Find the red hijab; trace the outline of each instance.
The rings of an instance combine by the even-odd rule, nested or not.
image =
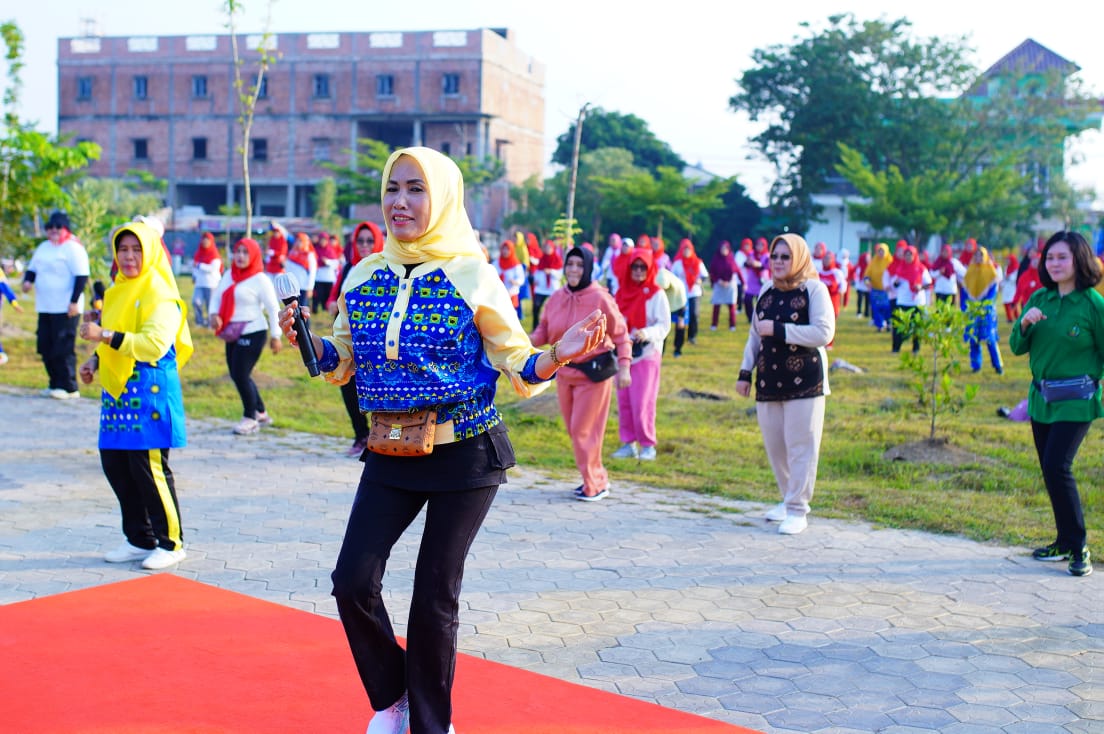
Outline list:
[[[288,243],[286,238],[280,230],[274,228],[268,242],[268,256],[264,263],[264,269],[266,272],[276,274],[284,272],[284,264],[286,261],[288,253]]]
[[[972,262],[974,255],[978,249],[977,240],[971,237],[966,240],[964,244],[963,250],[959,258],[961,263],[968,267]]]
[[[547,252],[542,252],[539,261],[538,269],[549,271],[558,271],[563,269],[564,265],[564,261],[559,248],[554,242],[549,241],[545,244],[551,245]]]
[[[520,262],[514,251],[514,244],[507,240],[502,242],[498,262],[500,270],[500,276],[510,269],[520,265]]]
[[[235,303],[234,292],[236,284],[263,271],[263,265],[262,256],[259,244],[251,238],[243,238],[235,245],[235,249],[244,245],[249,251],[249,262],[244,268],[240,268],[232,261],[230,273],[232,282],[222,294],[218,313],[221,320],[221,326],[217,333],[222,331],[232,320]]]
[[[692,242],[687,238],[680,240],[676,261],[681,261],[683,265],[684,276],[686,281],[688,290],[693,289],[699,279],[702,261],[696,254]]]
[[[919,291],[923,282],[923,275],[926,269],[919,259],[918,253],[916,248],[910,245],[906,245],[903,249],[902,256],[899,260],[895,257],[894,264],[897,265],[894,275],[908,283],[911,290],[915,293]],[[912,261],[908,263],[904,255],[910,253],[912,256]]]
[[[932,272],[939,274],[946,278],[953,278],[955,274],[953,262],[953,251],[952,246],[948,244],[944,244],[941,249],[940,254],[931,267]]]
[[[625,279],[619,279],[619,285],[615,298],[617,304],[630,330],[647,327],[647,301],[655,295],[659,288],[655,280],[657,272],[652,250],[641,247],[632,249]],[[643,261],[648,268],[645,280],[638,283],[631,276],[631,265],[637,261]]]
[[[194,256],[194,264],[206,264],[217,261],[220,261],[220,275],[222,271],[221,266],[221,259],[219,255],[214,236],[211,232],[204,232],[201,236],[198,247]]]
[[[296,235],[294,248],[292,247],[288,257],[291,261],[296,263],[306,270],[310,270],[310,255],[315,252],[315,248],[308,235],[304,232],[300,232]]]

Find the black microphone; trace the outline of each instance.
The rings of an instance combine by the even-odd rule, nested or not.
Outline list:
[[[312,336],[308,325],[302,317],[301,309],[298,305],[294,311],[294,326],[299,349],[305,366],[312,377],[320,375],[318,359],[313,346]],[[274,280],[275,290],[285,306],[289,306],[300,297],[299,285],[290,273],[279,273]]]

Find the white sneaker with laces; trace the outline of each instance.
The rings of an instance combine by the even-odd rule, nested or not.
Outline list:
[[[247,435],[255,433],[259,430],[259,425],[258,421],[252,418],[243,417],[237,426],[233,429],[233,433],[237,435]]]
[[[161,570],[172,566],[185,559],[186,554],[183,548],[172,551],[159,547],[153,550],[142,562],[141,567],[148,570]]]
[[[151,550],[134,546],[125,540],[119,547],[104,554],[104,561],[111,563],[120,563],[146,559],[151,554]]]
[[[409,724],[409,708],[408,697],[405,692],[402,697],[389,707],[375,713],[368,726],[365,734],[406,734]]]
[[[619,449],[612,454],[612,458],[637,458],[638,453],[635,444],[631,443],[625,444]]]
[[[806,517],[803,515],[796,515],[790,514],[780,524],[778,530],[779,534],[794,535],[799,534],[807,528],[808,524]]]
[[[787,518],[787,511],[785,503],[780,503],[767,510],[764,516],[767,521],[774,522],[781,522]]]

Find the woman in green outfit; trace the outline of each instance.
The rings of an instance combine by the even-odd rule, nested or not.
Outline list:
[[[1069,561],[1068,570],[1074,576],[1086,576],[1092,571],[1081,501],[1071,466],[1093,420],[1104,415],[1101,399],[1100,377],[1104,374],[1104,298],[1092,288],[1102,279],[1101,269],[1086,239],[1078,233],[1062,231],[1051,236],[1043,249],[1039,274],[1043,287],[1031,296],[1010,334],[1010,349],[1016,356],[1029,352],[1032,381],[1029,391],[1028,411],[1043,477],[1052,505],[1057,531],[1056,541],[1033,552],[1034,559],[1045,561]]]

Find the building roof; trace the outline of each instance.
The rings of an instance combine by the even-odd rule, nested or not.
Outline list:
[[[1059,55],[1029,37],[987,69],[981,76],[987,78],[1004,75],[1029,73],[1044,74],[1055,71],[1066,77],[1082,69],[1077,64]]]

